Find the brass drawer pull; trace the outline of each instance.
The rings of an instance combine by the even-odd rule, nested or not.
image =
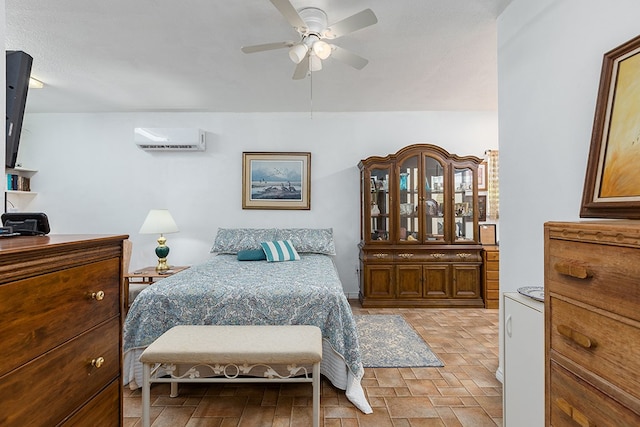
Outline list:
[[[397,255],[399,256],[399,257],[407,259],[408,258],[410,258],[414,256],[414,254],[412,253],[401,253]]]
[[[97,358],[92,360],[90,365],[96,368],[100,368],[103,366],[104,362],[104,358],[103,357],[99,357]]]
[[[376,253],[372,255],[376,258],[385,258],[389,256],[389,254],[385,253]]]
[[[591,277],[592,273],[584,266],[573,263],[560,261],[554,265],[554,269],[560,274],[572,277],[581,279],[585,279]]]
[[[563,412],[576,422],[579,426],[584,427],[595,427],[596,424],[589,420],[583,413],[579,411],[570,404],[563,398],[558,398],[555,402],[557,407]]]
[[[438,259],[445,257],[445,254],[443,253],[433,253],[429,255],[432,257]]]
[[[579,332],[576,331],[566,325],[558,325],[557,328],[558,333],[568,338],[577,344],[585,348],[595,348],[597,345],[596,341]]]
[[[473,255],[470,253],[457,253],[456,255],[460,258],[465,259],[470,257]]]
[[[105,295],[106,294],[102,291],[98,291],[91,294],[91,298],[96,300],[99,301],[103,300]]]

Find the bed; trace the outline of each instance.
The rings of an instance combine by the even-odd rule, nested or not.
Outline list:
[[[146,347],[168,329],[180,324],[211,324],[232,325],[255,324],[305,324],[318,326],[323,332],[323,358],[320,371],[335,387],[346,391],[346,397],[365,414],[372,412],[360,383],[364,372],[359,347],[355,322],[336,270],[333,258],[335,251],[331,229],[219,229],[212,250],[216,254],[211,259],[150,285],[137,296],[128,312],[123,333],[124,347],[124,383],[135,389],[142,383],[142,365],[138,358]],[[280,262],[256,261],[239,261],[245,255],[259,253],[262,242],[288,242],[295,250],[297,260]]]

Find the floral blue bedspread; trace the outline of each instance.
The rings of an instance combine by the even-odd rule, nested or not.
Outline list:
[[[322,331],[323,336],[342,357],[355,378],[360,379],[364,372],[359,347],[355,321],[331,256],[302,253],[299,261],[278,262],[254,261],[237,261],[236,255],[218,255],[205,262],[178,273],[149,286],[138,295],[131,306],[125,322],[124,333],[124,351],[146,347],[171,327],[185,324],[254,325],[301,324],[318,326]]]

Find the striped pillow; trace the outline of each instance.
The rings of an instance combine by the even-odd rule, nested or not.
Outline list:
[[[284,240],[282,241],[274,241],[264,242],[260,243],[266,255],[268,262],[291,261],[300,259],[300,257],[290,241],[288,240]]]

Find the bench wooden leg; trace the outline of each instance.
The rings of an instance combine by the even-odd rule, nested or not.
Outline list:
[[[312,380],[313,388],[313,427],[319,427],[320,423],[320,363],[315,363],[313,366],[313,382]]]
[[[147,363],[143,363],[143,375],[142,398],[142,427],[150,427],[150,377],[151,365]]]

